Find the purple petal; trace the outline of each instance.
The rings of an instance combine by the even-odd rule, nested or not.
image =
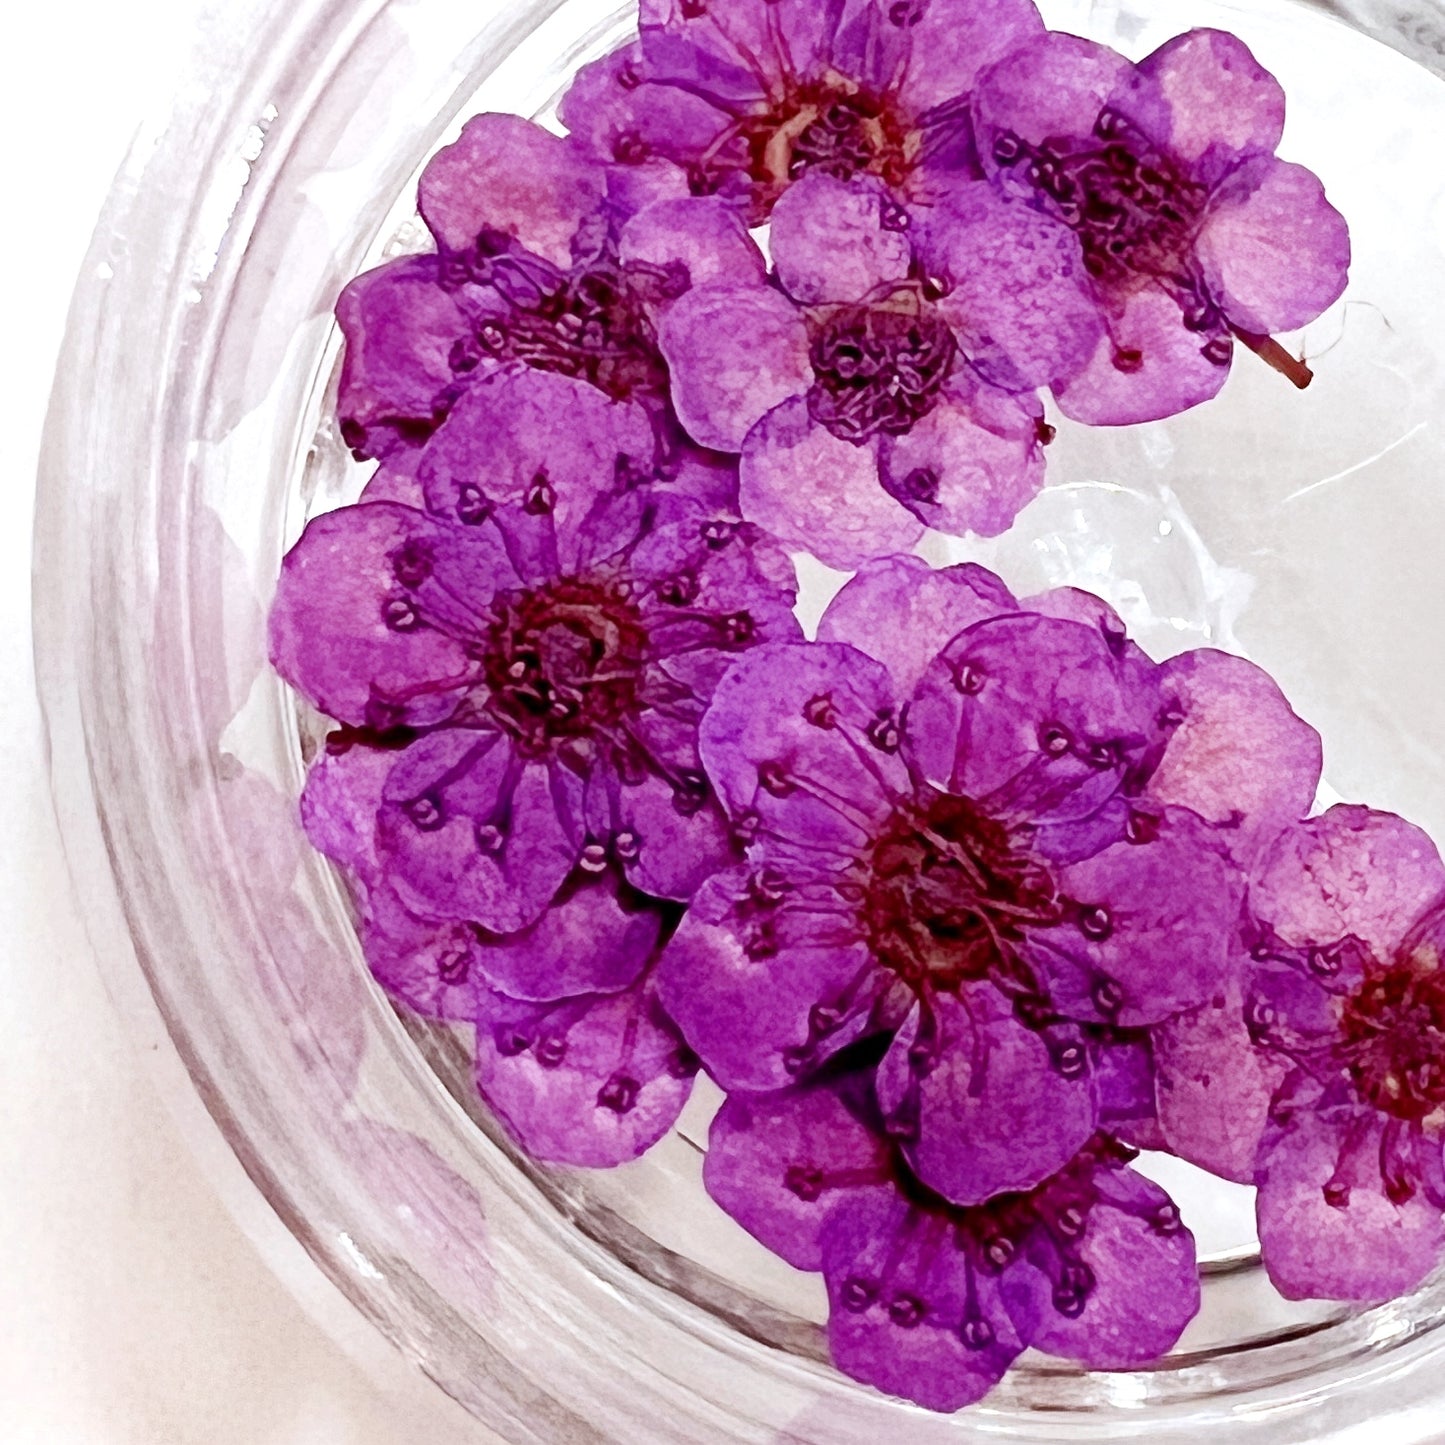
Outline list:
[[[1286,944],[1298,947],[1333,944],[1353,934],[1382,959],[1390,958],[1415,920],[1445,892],[1445,868],[1431,839],[1420,829],[1394,815],[1354,805],[1338,805],[1285,833],[1269,854],[1251,891],[1251,907],[1260,921],[1270,925]]]
[[[710,1196],[747,1231],[797,1269],[816,1271],[823,1267],[820,1233],[838,1206],[862,1192],[892,1192],[892,1159],[887,1143],[850,1111],[835,1088],[825,1085],[760,1095],[732,1094],[712,1121],[703,1178]]]
[[[607,211],[610,224],[614,227],[656,204],[686,200],[691,194],[686,172],[680,165],[659,156],[646,155],[643,159],[635,160],[629,156],[629,163],[610,166],[607,172]],[[624,144],[624,148],[632,144],[630,137]]]
[[[481,998],[488,992],[477,967],[478,937],[470,925],[461,922],[431,923],[419,919],[402,905],[389,887],[383,887],[368,894],[363,911],[362,943],[371,972],[388,994],[424,1017],[471,1022],[478,1018]]]
[[[476,1078],[479,1091],[524,1149],[538,1161],[598,1168],[611,1167],[641,1155],[670,1130],[692,1090],[694,1069],[645,981],[622,993],[576,1000],[539,1017],[529,1046],[514,1052],[503,1028],[489,1028],[486,1019],[478,1020]]]
[[[623,229],[618,244],[622,262],[662,268],[679,263],[684,266],[692,287],[718,286],[744,288],[760,287],[766,279],[766,262],[734,208],[715,198],[691,197],[654,204],[631,219]]]
[[[661,325],[659,343],[671,369],[673,399],[679,418],[696,443],[716,450],[738,453],[753,426],[777,405],[806,392],[813,379],[806,326],[797,309],[780,294],[763,287],[703,287],[692,290],[670,307]]]
[[[892,814],[894,800],[908,788],[907,776],[885,724],[894,718],[895,696],[885,667],[851,648],[834,644],[777,644],[756,649],[738,661],[719,686],[700,729],[700,747],[705,769],[734,819],[753,812],[767,828],[819,847],[860,850],[870,845],[876,824]]]
[[[1230,847],[1241,861],[1250,861],[1256,849],[1283,826],[1305,817],[1313,803],[1323,764],[1321,739],[1314,729],[1299,719],[1270,675],[1243,659],[1207,648],[1184,653],[1162,665],[1159,673],[1168,713],[1179,720],[1144,795],[1150,801],[1187,807],[1212,822],[1231,824]]]
[[[919,113],[965,94],[985,68],[1043,30],[1043,23],[1030,0],[929,0],[900,7],[888,1],[876,7],[891,19],[896,12],[904,17],[903,31],[908,43],[908,59],[899,91],[900,103]]]
[[[409,586],[401,578],[415,579],[398,560],[428,554],[452,545],[448,532],[425,514],[391,504],[377,503],[344,508],[315,518],[284,560],[270,619],[270,658],[282,676],[331,717],[357,726],[373,722],[378,704],[388,708],[387,723],[426,726],[442,721],[452,713],[474,670],[464,646],[432,623],[420,594],[427,585]],[[506,577],[506,557],[480,540],[466,551],[479,576]]]
[[[877,288],[906,279],[912,258],[908,240],[898,228],[885,228],[884,219],[894,205],[881,181],[865,176],[847,182],[814,170],[790,187],[775,205],[771,218],[770,247],[780,283],[795,300],[804,305],[861,301]]]
[[[1269,1131],[1259,1155],[1257,1212],[1262,1255],[1272,1283],[1287,1298],[1328,1298],[1363,1302],[1385,1300],[1411,1291],[1435,1267],[1445,1246],[1440,1210],[1420,1194],[1397,1206],[1383,1194],[1378,1162],[1382,1124],[1378,1116],[1351,1114],[1329,1118],[1309,1109],[1294,1112],[1287,1127]],[[1323,1190],[1332,1181],[1346,1187],[1346,1203],[1330,1204]],[[1360,1133],[1350,1138],[1352,1124]]]
[[[1142,648],[1128,638],[1126,626],[1116,611],[1095,594],[1074,587],[1055,587],[1021,600],[1017,610],[1082,624],[1100,633],[1113,651],[1133,664],[1153,670],[1154,665]]]
[[[683,165],[706,154],[731,123],[727,113],[700,94],[680,86],[645,82],[647,71],[640,45],[633,43],[581,68],[561,101],[559,117],[570,133],[594,155],[605,162],[638,155],[661,156]],[[618,169],[625,172],[634,168],[624,165]]]
[[[1152,1034],[1141,1034],[1135,1037],[1121,1036],[1097,1047],[1093,1054],[1093,1071],[1099,1106],[1099,1130],[1136,1148],[1162,1149],[1168,1148],[1158,1124],[1156,1101],[1156,1073],[1152,1050]]]
[[[379,465],[366,484],[358,500],[363,503],[390,502],[419,511],[425,511],[425,496],[417,476],[421,455],[420,448],[410,447],[393,453]]]
[[[475,967],[492,988],[518,1000],[547,1002],[590,993],[615,993],[633,984],[649,961],[661,933],[661,914],[633,895],[622,896],[613,880],[583,878],[564,888],[535,924],[518,934],[479,940],[474,955]]]
[[[1267,1123],[1270,1101],[1291,1067],[1286,1059],[1253,1043],[1246,1027],[1239,981],[1231,978],[1218,996],[1157,1026],[1152,1034],[1156,1071],[1156,1099],[1160,1124],[1171,1151],[1194,1164],[1239,1183],[1253,1184],[1256,1152]]]
[[[688,901],[708,877],[733,863],[737,857],[726,818],[714,803],[696,809],[680,806],[674,786],[651,773],[639,784],[622,786],[618,794],[618,831],[630,834],[637,856],[624,865],[631,885],[657,897]]]
[[[990,804],[996,810],[1058,823],[1091,815],[1112,796],[1149,741],[1158,709],[1158,690],[1151,673],[1115,650],[1099,630],[1069,621],[1017,614],[979,623],[953,640],[930,667],[916,691],[910,709],[905,745],[915,766],[935,785]]]
[[[430,510],[474,530],[496,510],[526,581],[575,569],[617,548],[619,537],[586,526],[617,490],[621,472],[650,472],[656,441],[647,412],[636,403],[615,401],[589,384],[558,374],[524,367],[499,371],[474,383],[426,448],[418,469]]]
[[[812,418],[805,396],[797,394],[765,415],[745,439],[740,471],[740,497],[744,514],[792,548],[809,552],[827,565],[850,570],[873,556],[909,549],[923,533],[925,525],[890,496],[881,483],[876,453],[870,444],[858,445],[839,439]]]
[[[951,535],[997,536],[1006,530],[1044,485],[1045,459],[1039,431],[1044,412],[1036,396],[1017,396],[990,385],[964,366],[953,373],[937,405],[904,434],[884,439],[880,456],[880,469],[885,489],[923,523]]]
[[[920,252],[930,275],[938,278],[948,289],[937,305],[956,332],[964,352],[985,379],[1015,392],[1063,384],[1082,370],[1097,349],[1105,328],[1078,239],[1066,225],[1026,205],[1004,199],[988,182],[972,182],[952,188],[935,208],[920,211]]]
[[[468,121],[457,141],[438,152],[424,170],[419,187],[420,212],[442,249],[468,249],[485,230],[515,237],[525,248],[566,270],[573,262],[572,242],[584,220],[598,210],[606,187],[601,168],[577,146],[514,114],[483,114]]]
[[[1230,322],[1241,330],[1261,334],[1296,329],[1315,319],[1345,291],[1352,247],[1346,221],[1327,199],[1319,178],[1302,166],[1262,157],[1230,176],[1215,194],[1196,242],[1196,251],[1210,292],[1218,298]]]
[[[308,838],[314,847],[353,874],[368,888],[381,881],[376,852],[376,822],[387,780],[396,757],[393,751],[354,745],[343,750],[322,752],[309,770],[300,803],[301,820]]]
[[[702,887],[658,964],[657,981],[662,1003],[722,1088],[756,1092],[777,1089],[792,1083],[812,1036],[811,1015],[816,1004],[843,996],[870,966],[870,953],[862,942],[849,937],[850,922],[841,911],[835,918],[779,916],[766,948],[760,947],[749,903],[749,874],[741,871],[713,878]]]
[[[659,476],[654,485],[656,495],[671,493],[685,497],[716,512],[727,512],[738,516],[738,494],[737,457],[696,447],[678,432],[672,442],[672,449],[667,462],[658,468]]]
[[[1059,409],[1069,418],[1093,425],[1122,425],[1151,421],[1175,415],[1217,395],[1228,376],[1229,360],[1219,363],[1204,355],[1204,338],[1184,327],[1179,303],[1161,289],[1147,283],[1126,294],[1111,297],[1105,316],[1108,332],[1084,370],[1055,391]]]
[[[383,456],[402,444],[416,444],[436,426],[439,396],[455,380],[450,360],[453,347],[472,330],[456,298],[439,284],[436,256],[404,257],[362,274],[343,288],[335,310],[345,341],[337,407],[343,436],[349,446],[364,456]]]
[[[1168,131],[1157,138],[1205,184],[1212,184],[1242,156],[1256,152],[1273,153],[1283,132],[1286,100],[1281,86],[1237,37],[1215,29],[1196,29],[1168,41],[1139,64],[1140,90],[1147,86],[1167,107]]]
[[[760,87],[788,76],[808,76],[829,59],[843,0],[733,0],[724,7],[691,5],[680,0],[642,0],[640,16],[644,48],[650,66],[668,76],[700,81],[704,90],[727,96],[758,96]]]
[[[650,500],[655,520],[651,529],[628,552],[634,575],[686,582],[685,593],[690,599],[684,608],[719,616],[746,611],[753,621],[753,638],[762,642],[795,640],[800,632],[792,610],[796,600],[797,578],[792,560],[770,536],[751,524],[738,522],[736,511],[724,506],[701,505],[688,495],[667,497],[654,492]],[[655,594],[641,602],[650,625],[676,615],[679,609]],[[667,654],[670,661],[699,652],[701,648]],[[656,644],[661,656],[669,645],[660,637]]]
[[[1140,841],[1120,841],[1091,858],[1065,866],[1060,872],[1060,888],[1077,909],[1075,916],[1058,927],[1032,935],[1053,955],[1049,990],[1061,1012],[1083,1021],[1114,1023],[1127,1028],[1147,1026],[1207,1001],[1226,986],[1232,937],[1242,901],[1243,881],[1211,829],[1186,810],[1169,810]]]
[[[1094,1280],[1081,1313],[1071,1319],[1052,1306],[1050,1277],[1034,1268],[1010,1269],[1003,1283],[1004,1294],[1022,1335],[1035,1348],[1076,1361],[1090,1369],[1122,1370],[1152,1363],[1171,1349],[1200,1306],[1200,1286],[1193,1235],[1177,1223],[1166,1192],[1128,1168],[1095,1175],[1100,1197],[1088,1214],[1085,1232],[1075,1250]],[[1162,1231],[1153,1221],[1162,1214],[1171,1222]]]
[[[899,697],[910,695],[939,650],[939,642],[987,618],[1016,611],[1018,604],[998,577],[975,564],[968,563],[937,569],[915,556],[899,555],[868,562],[836,595],[819,621],[818,641],[848,644],[887,665]]]
[[[996,135],[1007,132],[1034,146],[1046,140],[1091,137],[1100,112],[1117,91],[1131,82],[1135,69],[1126,58],[1107,47],[1063,32],[1050,32],[1020,44],[980,77],[973,99],[981,156],[987,169],[998,170],[992,147]]]
[[[893,1129],[901,1130],[906,1155],[921,1180],[956,1205],[978,1205],[1000,1192],[1031,1190],[1067,1163],[1094,1132],[1097,1114],[1092,1081],[1087,1075],[1070,1079],[1054,1067],[1045,1040],[1019,1023],[998,991],[986,984],[969,988],[963,996],[940,994],[933,1000],[931,1020],[915,1009],[896,1037],[877,1075],[878,1100]]]
[[[984,1397],[1023,1349],[998,1292],[998,1281],[973,1265],[969,1251],[955,1247],[948,1220],[918,1212],[901,1197],[859,1193],[839,1203],[823,1232],[823,1266],[830,1302],[828,1337],[834,1365],[854,1378],[937,1411],[953,1411]],[[964,1342],[964,1321],[986,1326],[988,1344],[975,1348]]]
[[[494,933],[514,933],[532,924],[552,900],[578,858],[575,827],[561,816],[548,767],[516,758],[509,743],[497,734],[455,730],[426,736],[400,753],[386,786],[386,801],[379,818],[380,859],[404,905],[421,916],[443,920],[464,918]]]
[[[1259,959],[1252,956],[1241,970],[1246,1019],[1266,1045],[1297,1052],[1332,1046],[1338,1039],[1340,995],[1354,990],[1362,980],[1364,959],[1353,948],[1339,950],[1340,964],[1328,977],[1317,976],[1298,960]]]

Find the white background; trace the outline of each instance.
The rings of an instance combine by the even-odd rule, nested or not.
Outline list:
[[[30,532],[40,431],[69,296],[100,207],[140,114],[170,89],[196,0],[55,0],[18,7],[7,25],[3,224],[0,228],[0,392],[5,414],[0,429],[0,934],[0,1445],[382,1445],[419,1439],[447,1445],[468,1433],[396,1355],[363,1370],[303,1313],[230,1218],[182,1141],[137,1049],[113,1012],[78,921],[50,814],[30,644]]]

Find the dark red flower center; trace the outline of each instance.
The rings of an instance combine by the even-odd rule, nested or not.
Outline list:
[[[862,917],[875,957],[909,984],[955,991],[966,981],[987,978],[1013,982],[1015,993],[1032,991],[1035,983],[1019,952],[1024,927],[1059,924],[1067,909],[1051,869],[1003,824],[963,797],[939,794],[900,809],[874,845]]]
[[[1121,280],[1140,274],[1152,277],[1189,276],[1193,243],[1209,192],[1182,174],[1174,163],[1116,113],[1105,108],[1096,123],[1091,143],[1077,149],[1077,142],[1052,138],[1033,148],[1008,133],[995,141],[995,158],[1005,166],[1023,165],[1028,181],[1050,209],[1079,235],[1089,273],[1107,280]]]
[[[1362,1097],[1380,1111],[1408,1121],[1422,1120],[1445,1105],[1445,974],[1434,957],[1411,955],[1384,969],[1371,969],[1355,992],[1344,1000],[1341,1021],[1347,1067]]]
[[[649,639],[640,614],[620,583],[600,579],[563,578],[533,590],[498,596],[481,658],[487,689],[487,711],[531,753],[544,754],[558,741],[583,737],[618,722],[636,708]]]
[[[753,184],[753,223],[764,222],[772,205],[790,183],[815,170],[846,182],[862,175],[876,175],[892,186],[902,185],[911,173],[920,143],[917,125],[891,98],[870,93],[845,76],[833,75],[811,80],[790,79],[780,95],[740,121],[694,166],[690,182],[695,193],[707,194],[717,190],[729,174],[742,167]]]
[[[901,163],[901,144],[890,139],[887,133],[888,111],[882,104],[862,94],[838,96],[819,105],[817,117],[809,122],[793,142],[788,176],[795,180],[813,169],[843,181]]]
[[[813,417],[841,439],[859,444],[877,434],[903,434],[936,406],[958,350],[951,327],[931,308],[922,302],[904,309],[885,306],[848,306],[833,311],[815,330],[810,357],[816,381],[809,394],[809,408]]]
[[[645,307],[648,300],[679,294],[687,285],[686,274],[604,260],[567,275],[532,257],[516,254],[473,257],[468,278],[493,287],[507,300],[508,310],[481,321],[474,335],[454,347],[450,360],[453,371],[463,375],[487,359],[519,361],[531,367],[585,380],[617,400],[666,395],[669,376]],[[480,253],[489,250],[485,236],[478,244]]]

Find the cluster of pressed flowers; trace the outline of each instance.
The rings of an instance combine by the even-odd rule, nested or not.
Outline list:
[[[285,560],[271,624],[276,668],[335,722],[301,800],[308,836],[346,872],[374,975],[407,1008],[474,1028],[477,1089],[520,1146],[542,1161],[606,1168],[635,1158],[669,1132],[703,1069],[727,1095],[712,1124],[704,1181],[717,1204],[787,1261],[826,1280],[832,1357],[846,1373],[941,1411],[979,1399],[1029,1345],[1100,1369],[1142,1365],[1170,1349],[1200,1302],[1193,1238],[1165,1192],[1129,1167],[1138,1149],[1164,1150],[1257,1189],[1263,1258],[1283,1294],[1373,1301],[1413,1288],[1445,1249],[1444,867],[1428,838],[1395,816],[1346,805],[1313,816],[1322,748],[1267,676],[1245,660],[1206,649],[1154,664],[1100,600],[1068,588],[1022,598],[979,566],[933,569],[907,552],[927,529],[998,534],[1043,483],[1046,391],[1073,422],[1112,426],[1171,415],[1217,393],[1238,342],[1302,386],[1310,373],[1270,336],[1310,321],[1344,289],[1348,235],[1313,174],[1274,156],[1285,108],[1279,86],[1232,36],[1194,30],[1135,65],[1102,46],[1046,30],[1027,0],[643,0],[639,39],[580,72],[562,105],[565,138],[515,116],[480,115],[424,171],[419,206],[436,246],[365,273],[342,293],[341,433],[377,469],[359,503],[316,518]],[[797,551],[853,572],[807,641],[795,616]]]

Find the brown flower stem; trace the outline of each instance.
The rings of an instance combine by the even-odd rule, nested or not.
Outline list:
[[[1237,339],[1270,366],[1282,374],[1301,390],[1307,388],[1313,379],[1313,372],[1303,361],[1294,357],[1272,337],[1249,332],[1236,328],[1232,328]]]

